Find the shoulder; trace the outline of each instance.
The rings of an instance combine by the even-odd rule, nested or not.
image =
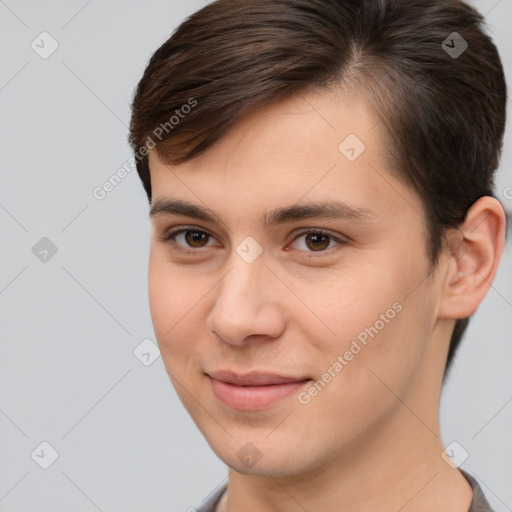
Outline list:
[[[483,492],[476,479],[472,476],[459,468],[459,470],[470,484],[473,490],[473,498],[471,506],[468,512],[494,512],[490,506]]]
[[[473,498],[471,506],[468,512],[494,512],[490,506],[483,492],[476,479],[472,476],[459,468],[460,471],[470,484],[473,490]],[[215,512],[219,502],[227,488],[227,484],[225,484],[206,498],[196,510],[196,512]]]
[[[218,504],[223,495],[227,488],[227,484],[225,484],[216,490],[205,499],[197,509],[191,509],[197,512],[215,512]]]

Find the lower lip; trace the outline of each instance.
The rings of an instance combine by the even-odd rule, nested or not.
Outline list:
[[[239,386],[216,380],[210,377],[214,393],[219,400],[225,405],[233,409],[242,410],[259,410],[267,408],[286,397],[296,392],[302,387],[309,382],[309,380],[271,385],[255,386]]]

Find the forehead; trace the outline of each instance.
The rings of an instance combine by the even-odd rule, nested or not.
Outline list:
[[[244,117],[205,153],[187,162],[177,165],[164,165],[152,149],[149,155],[150,172],[154,202],[168,198],[182,198],[236,215],[280,207],[284,204],[336,199],[346,203],[372,209],[385,218],[409,210],[422,211],[419,198],[415,192],[393,177],[386,159],[388,142],[378,118],[361,99],[342,95],[336,90],[298,95],[260,109]]]

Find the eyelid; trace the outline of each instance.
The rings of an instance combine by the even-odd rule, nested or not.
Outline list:
[[[319,234],[329,236],[331,240],[335,241],[337,245],[333,247],[320,251],[309,251],[299,250],[299,252],[302,252],[315,257],[328,254],[331,254],[331,251],[349,243],[349,239],[345,237],[335,234],[328,230],[321,228],[316,228],[298,228],[301,230],[293,236],[291,243],[295,242],[300,237],[311,233],[315,234]],[[285,250],[289,250],[287,247]]]
[[[332,250],[349,243],[349,239],[322,228],[310,227],[308,228],[298,228],[290,235],[294,238],[287,245],[284,250],[289,251],[288,246],[302,236],[312,233],[329,236],[338,245],[321,251],[308,251],[299,249],[298,251],[312,257],[318,257],[327,254],[331,254]],[[200,232],[207,235],[212,238],[217,238],[207,230],[201,227],[192,225],[180,225],[179,227],[171,228],[167,230],[156,238],[161,242],[166,243],[172,243],[178,247],[180,251],[187,253],[198,253],[213,246],[207,246],[195,248],[184,246],[175,241],[176,236],[184,232],[191,231]]]
[[[209,237],[216,238],[209,231],[201,227],[192,225],[180,225],[179,227],[173,228],[166,230],[161,234],[157,236],[158,241],[163,242],[170,242],[174,241],[175,237],[180,234],[187,231],[200,232],[209,236]],[[188,247],[193,252],[197,252],[198,248],[194,248]],[[183,248],[182,244],[176,244]],[[187,250],[186,248],[183,250]]]

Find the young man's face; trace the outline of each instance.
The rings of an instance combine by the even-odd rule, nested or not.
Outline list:
[[[166,166],[152,153],[150,159],[153,202],[180,201],[213,211],[219,220],[205,220],[182,214],[160,213],[154,215],[149,274],[150,309],[163,360],[182,402],[218,456],[238,472],[278,476],[304,473],[324,466],[384,436],[410,435],[411,421],[428,437],[433,435],[401,402],[405,401],[419,417],[436,428],[430,407],[437,399],[436,392],[442,374],[448,331],[436,321],[441,282],[437,272],[429,278],[423,206],[418,195],[390,174],[383,159],[386,144],[381,125],[362,102],[327,93],[295,97],[250,114],[204,155],[182,165]],[[256,372],[286,377],[287,384],[254,379],[253,384],[275,383],[263,387],[237,386],[221,382],[226,376],[218,372],[230,372],[243,376]],[[328,203],[344,203],[336,215],[288,216],[271,215],[276,210]],[[160,241],[167,233],[182,229],[171,241]]]

